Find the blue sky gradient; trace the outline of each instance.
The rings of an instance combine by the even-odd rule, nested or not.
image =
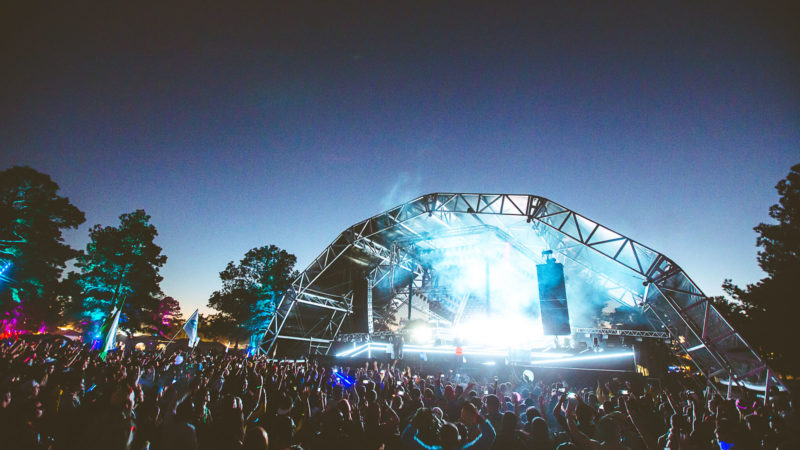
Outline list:
[[[119,214],[143,207],[151,216],[168,261],[163,270],[163,291],[179,300],[187,316],[219,286],[218,271],[253,247],[273,243],[297,255],[301,270],[344,228],[389,207],[428,192],[530,193],[545,196],[675,259],[708,295],[718,295],[724,277],[743,283],[759,280],[753,226],[768,219],[767,208],[778,200],[773,186],[800,160],[800,40],[787,4],[740,3],[698,6],[690,2],[660,2],[646,6],[610,2],[544,3],[522,6],[429,2],[391,6],[344,2],[321,6],[313,2],[276,6],[267,2],[202,8],[193,4],[145,7],[138,3],[130,6],[2,6],[2,50],[8,63],[0,76],[0,168],[26,164],[51,175],[72,202],[87,213],[87,224],[67,237],[74,246],[84,247],[91,224],[115,224]]]

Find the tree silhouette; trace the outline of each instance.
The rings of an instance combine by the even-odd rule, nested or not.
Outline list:
[[[67,261],[77,256],[77,251],[63,242],[62,230],[75,229],[85,221],[84,213],[70,203],[69,199],[58,195],[59,187],[50,177],[31,168],[16,166],[0,172],[0,267],[6,267],[0,277],[0,313],[3,320],[17,320],[19,327],[38,328],[44,325],[55,325],[59,318],[60,306],[56,299],[60,286],[60,279]]]
[[[776,188],[780,196],[779,202],[770,208],[769,215],[777,223],[762,223],[754,228],[758,235],[756,242],[761,249],[758,254],[758,264],[768,276],[755,283],[742,288],[726,279],[723,288],[733,301],[716,298],[714,302],[720,310],[759,352],[770,361],[771,367],[785,374],[800,374],[800,356],[794,332],[798,308],[797,282],[800,278],[800,164],[792,167],[788,176],[777,184]]]
[[[81,288],[80,309],[83,316],[96,326],[115,309],[124,304],[120,328],[131,332],[139,330],[158,330],[161,325],[161,312],[163,296],[160,286],[162,279],[159,270],[166,263],[167,257],[161,253],[162,249],[153,242],[158,234],[156,228],[149,222],[150,218],[143,209],[120,215],[120,225],[116,227],[96,225],[90,229],[90,242],[78,258],[76,266],[81,270],[77,281]]]
[[[294,270],[295,256],[273,245],[250,249],[237,265],[232,260],[220,274],[222,288],[211,295],[207,305],[219,312],[209,317],[210,322],[219,335],[226,333],[237,341],[248,338],[254,331],[264,326],[269,320],[274,312],[275,304],[290,286],[297,274]]]

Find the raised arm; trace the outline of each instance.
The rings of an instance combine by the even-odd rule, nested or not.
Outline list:
[[[481,416],[476,414],[477,423],[481,434],[474,440],[461,447],[465,450],[489,450],[495,442],[496,437],[496,433],[490,422]]]
[[[465,398],[467,397],[469,393],[475,385],[475,383],[474,382],[470,382],[463,391],[459,398]]]
[[[264,392],[264,381],[263,376],[259,373],[259,386],[257,387],[258,391],[257,401],[253,408],[246,417],[246,421],[249,422],[254,413],[258,410],[261,404],[262,400],[262,395]]]
[[[652,435],[649,432],[643,423],[633,402],[623,397],[621,400],[624,404],[630,419],[645,445],[648,450],[657,450],[658,446],[657,439]]]
[[[585,450],[595,450],[601,448],[598,442],[591,439],[577,427],[577,399],[570,399],[567,404],[566,419],[568,429],[573,441],[577,445]]]

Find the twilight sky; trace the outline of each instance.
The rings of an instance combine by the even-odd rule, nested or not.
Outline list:
[[[267,1],[199,8],[194,2],[147,7],[136,1],[123,8],[100,2],[85,6],[0,6],[0,169],[24,164],[51,175],[71,201],[88,215],[86,224],[66,237],[73,246],[84,248],[91,224],[116,224],[119,214],[143,207],[151,216],[168,261],[162,272],[164,292],[180,300],[185,314],[205,305],[209,294],[219,287],[218,271],[253,247],[273,243],[297,255],[301,270],[347,226],[426,192],[538,193],[672,257],[708,295],[719,295],[724,277],[742,284],[759,280],[753,226],[768,219],[768,206],[778,201],[774,186],[800,158],[800,37],[792,4],[664,2],[645,7],[623,2],[542,2],[526,7],[469,6],[464,2],[394,2],[394,7],[374,5],[391,2],[282,2],[281,7]]]

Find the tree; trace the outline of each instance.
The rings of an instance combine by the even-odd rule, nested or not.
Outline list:
[[[155,319],[155,331],[162,337],[171,338],[174,333],[179,330],[183,322],[180,305],[177,300],[170,296],[166,296],[161,299]]]
[[[787,374],[800,374],[800,351],[797,346],[794,331],[796,325],[797,299],[797,282],[800,278],[800,164],[792,167],[788,176],[777,184],[776,188],[780,196],[779,202],[769,209],[769,215],[777,223],[761,223],[753,229],[758,233],[756,243],[761,249],[758,254],[758,264],[768,277],[742,288],[736,285],[730,280],[724,280],[723,289],[734,301],[725,301],[718,298],[713,301],[720,310],[770,364],[772,368]]]
[[[59,287],[59,282],[67,261],[75,257],[78,253],[63,241],[62,231],[66,229],[75,229],[86,220],[84,213],[70,203],[69,199],[58,195],[59,186],[47,175],[25,166],[16,166],[0,172],[0,267],[7,266],[0,279],[0,313],[6,318],[14,316],[27,328],[38,328],[44,325],[54,325],[60,314],[59,302],[55,301]]]
[[[124,307],[120,327],[130,333],[139,330],[158,330],[162,327],[161,318],[163,295],[159,285],[162,280],[159,270],[166,262],[167,258],[153,241],[158,234],[144,209],[120,215],[120,225],[116,227],[96,225],[89,230],[90,241],[85,250],[78,258],[76,266],[80,269],[78,283],[82,290],[81,307],[82,314],[93,324],[93,330],[116,308]],[[174,312],[175,306],[168,303],[166,308],[170,313]]]
[[[297,274],[294,268],[296,261],[295,256],[273,245],[250,249],[237,266],[232,260],[220,274],[222,288],[211,295],[207,305],[219,312],[208,319],[222,335],[223,330],[229,330],[230,337],[237,341],[248,338],[251,334],[265,325],[271,317],[277,302],[290,286]]]
[[[219,314],[199,314],[199,329],[198,334],[205,339],[213,340],[222,339],[232,340],[230,339],[237,335],[237,330],[233,321]]]

